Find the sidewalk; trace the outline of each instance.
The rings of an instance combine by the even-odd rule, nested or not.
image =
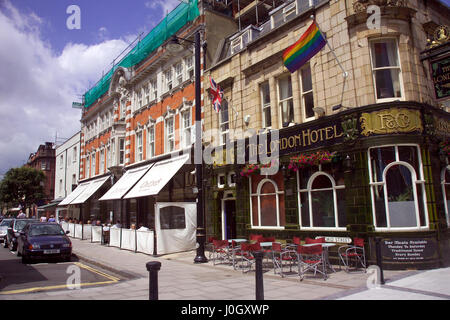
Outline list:
[[[148,300],[149,281],[145,263],[158,260],[162,264],[159,274],[159,300],[255,300],[255,272],[243,273],[227,265],[219,265],[213,266],[212,262],[201,264],[194,264],[195,251],[186,252],[156,257],[101,245],[84,240],[72,239],[73,251],[80,259],[98,266],[124,278],[120,283],[101,287],[36,293],[21,295],[13,295],[1,298],[10,299],[46,299],[120,300],[125,299]],[[307,277],[301,283],[297,275],[282,278],[271,270],[264,273],[264,297],[268,300],[287,300],[348,299],[369,300],[387,299],[391,300],[414,299],[426,300],[431,299],[450,299],[450,268],[426,271],[384,271],[386,284],[380,288],[368,289],[367,284],[368,273],[358,272],[349,274],[337,268],[337,273],[330,273],[330,277],[325,281],[320,278]]]

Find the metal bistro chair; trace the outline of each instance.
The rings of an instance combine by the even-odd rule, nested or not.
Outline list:
[[[281,243],[273,242],[272,245],[272,256],[274,272],[276,274],[278,270],[282,278],[286,275],[283,271],[283,267],[287,264],[289,265],[290,271],[288,272],[292,272],[292,268],[297,261],[297,251],[287,248],[283,249]]]
[[[242,254],[241,247],[236,241],[232,240],[231,243],[231,247],[228,249],[232,252],[229,252],[230,257],[231,257],[233,268],[235,271],[238,265],[238,260],[242,260]]]
[[[258,242],[253,244],[247,243],[243,243],[242,242],[240,251],[242,259],[241,260],[241,269],[244,271],[242,272],[246,272],[250,271],[252,266],[255,261],[255,257],[253,256],[253,252],[260,251],[261,251],[261,247],[259,243],[260,242]]]
[[[359,263],[363,268],[366,273],[366,262],[365,258],[364,239],[360,238],[353,238],[353,245],[345,245],[338,248],[338,251],[340,263],[339,267],[341,268],[341,262],[345,267],[345,271],[349,273],[350,265],[349,263],[353,260],[355,265],[355,269],[357,269]]]
[[[326,265],[324,257],[322,245],[318,243],[317,245],[307,246],[307,247],[301,245],[297,247],[298,259],[298,273],[300,277],[300,281],[302,281],[306,272],[310,270],[314,270],[314,277],[317,272],[323,274],[324,281],[328,278],[326,271]]]
[[[208,240],[205,246],[205,249],[209,252],[209,256],[208,259],[211,260],[213,253],[214,249],[213,240],[217,240],[216,237],[211,236],[213,237],[208,237]]]
[[[213,265],[216,265],[216,260],[220,260],[224,263],[228,263],[229,261],[228,240],[213,240],[213,249],[212,253],[213,261]]]

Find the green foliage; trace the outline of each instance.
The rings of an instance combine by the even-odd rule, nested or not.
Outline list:
[[[4,203],[19,204],[23,205],[24,207],[28,207],[36,201],[45,197],[43,184],[45,180],[45,176],[42,171],[29,167],[21,167],[19,168],[13,168],[8,171],[0,183],[0,201]]]

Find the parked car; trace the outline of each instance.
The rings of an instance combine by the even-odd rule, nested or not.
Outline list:
[[[34,219],[14,219],[13,223],[12,223],[11,227],[8,228],[7,236],[6,241],[7,239],[7,244],[9,248],[11,251],[15,251],[17,247],[17,238],[19,235],[19,233],[28,223],[33,222],[39,222],[38,220]]]
[[[7,231],[8,229],[11,225],[14,219],[10,219],[6,218],[8,219],[3,219],[0,223],[0,242],[3,242],[5,248],[8,247],[6,239],[7,235]]]
[[[61,258],[65,261],[70,261],[72,252],[72,244],[66,233],[58,223],[28,223],[19,234],[17,245],[17,255],[22,257],[22,263],[27,263],[31,260],[45,258]]]

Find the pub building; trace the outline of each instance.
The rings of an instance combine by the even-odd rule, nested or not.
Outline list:
[[[448,112],[448,60],[450,56],[448,30],[450,12],[448,7],[437,1],[288,1],[269,11],[260,10],[256,16],[249,13],[254,2],[241,1],[241,9],[234,16],[239,22],[238,29],[219,45],[212,65],[205,71],[224,91],[219,112],[213,109],[211,97],[205,96],[205,132],[210,132],[204,146],[214,159],[205,170],[206,225],[207,236],[221,239],[248,238],[252,233],[283,240],[325,236],[327,241],[338,243],[330,252],[330,259],[338,263],[337,248],[358,236],[364,239],[368,265],[376,263],[375,242],[380,238],[383,266],[388,269],[437,268],[450,262],[450,224],[449,218],[450,168],[448,164],[450,116]],[[325,35],[331,47],[326,46],[297,71],[291,73],[283,66],[283,51],[297,41],[314,20]],[[370,15],[366,9],[371,5],[378,5],[382,16],[379,27],[373,28],[366,23]],[[277,165],[280,170],[266,171]]]

